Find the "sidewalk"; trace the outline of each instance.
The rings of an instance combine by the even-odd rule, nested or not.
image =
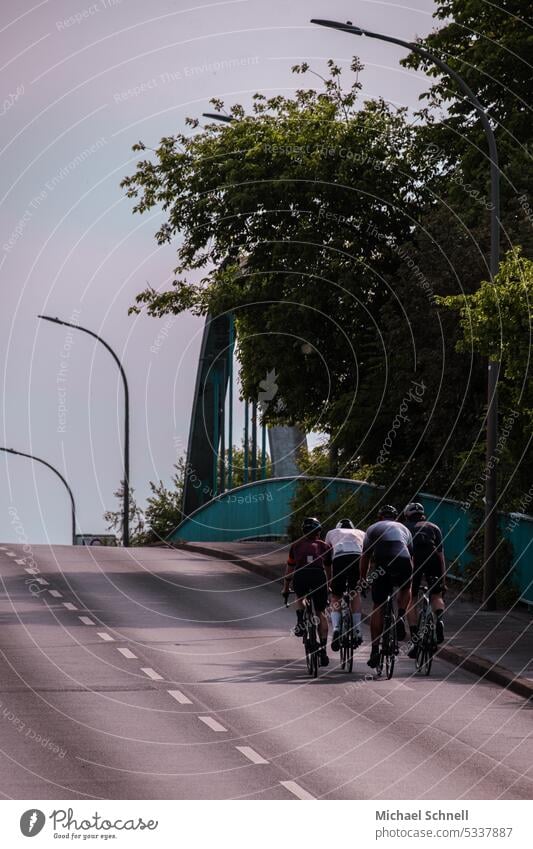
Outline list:
[[[446,631],[446,643],[438,650],[441,659],[500,685],[528,699],[533,699],[533,615],[518,607],[510,611],[485,612],[479,609],[479,605],[468,600],[460,590],[454,589],[448,593],[445,623]],[[235,542],[231,543],[183,543],[172,546],[217,558],[231,561],[269,580],[279,581],[284,572],[289,544],[266,542]],[[369,598],[366,603],[368,613]]]

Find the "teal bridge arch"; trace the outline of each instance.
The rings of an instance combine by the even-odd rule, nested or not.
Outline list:
[[[222,493],[201,506],[184,519],[168,537],[169,543],[192,542],[231,542],[255,539],[280,539],[287,536],[295,494],[299,481],[323,481],[326,503],[334,504],[342,497],[358,492],[369,499],[381,488],[366,482],[347,479],[300,475],[292,475],[255,481]],[[460,578],[462,571],[471,558],[468,548],[468,539],[471,531],[468,512],[458,502],[421,492],[416,498],[423,503],[429,519],[436,522],[443,530],[446,557],[451,574]],[[523,514],[500,514],[500,526],[504,536],[512,544],[514,575],[524,603],[533,604],[533,519]],[[369,525],[373,519],[369,516]]]

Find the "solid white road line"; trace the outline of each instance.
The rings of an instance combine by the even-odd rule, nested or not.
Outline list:
[[[64,605],[66,609],[72,611],[76,611],[78,608],[73,604],[69,602],[63,602],[63,607]]]
[[[269,762],[258,753],[250,747],[242,747],[238,746],[235,748],[239,751],[254,764],[268,764]]]
[[[162,676],[153,669],[151,668],[141,668],[141,671],[144,672],[147,676],[153,680],[163,680],[163,676]]]
[[[178,703],[183,704],[192,704],[192,701],[184,694],[178,690],[168,690],[169,695],[175,699]]]
[[[108,642],[113,641],[114,641],[114,638],[110,635],[104,632],[97,632],[97,636],[98,636],[103,640]]]
[[[290,792],[294,794],[298,799],[305,800],[309,800],[315,798],[294,781],[280,781],[280,784],[286,788]]]
[[[118,650],[125,658],[132,659],[137,659],[137,656],[127,648],[123,648],[119,647]]]
[[[78,617],[83,624],[91,626],[95,625],[95,624],[89,617],[85,616],[80,616]]]
[[[55,598],[62,598],[62,593],[56,590],[48,590],[49,594],[53,596]]]
[[[212,730],[216,732],[225,732],[228,730],[213,718],[209,716],[199,716],[198,718],[208,726]]]

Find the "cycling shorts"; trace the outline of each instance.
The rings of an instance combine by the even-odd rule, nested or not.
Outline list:
[[[418,563],[415,555],[415,566],[413,574],[412,586],[413,598],[416,600],[423,578],[425,578],[430,596],[442,593],[445,588],[443,564],[440,557],[433,556]]]
[[[341,553],[332,559],[332,574],[331,587],[332,593],[336,596],[341,597],[345,590],[347,581],[349,590],[355,590],[359,581],[360,573],[359,565],[360,555],[356,553]]]
[[[317,613],[323,612],[326,608],[328,603],[327,580],[323,568],[303,567],[296,570],[293,575],[293,589],[298,599],[302,599],[306,596],[312,597],[314,604]]]
[[[388,594],[392,594],[395,587],[402,589],[409,588],[412,578],[412,566],[410,558],[404,557],[396,557],[389,561],[377,561],[375,565],[378,572],[383,572],[383,574],[378,574],[372,584],[372,599],[375,605],[380,605],[386,602]]]

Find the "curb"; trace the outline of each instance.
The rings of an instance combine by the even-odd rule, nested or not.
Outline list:
[[[168,544],[171,548],[184,550],[201,554],[215,558],[232,562],[271,581],[280,581],[283,575],[283,563],[277,567],[262,563],[258,560],[251,560],[223,550],[210,548],[194,543],[185,543],[180,543]]]
[[[520,676],[515,675],[509,670],[502,666],[470,652],[452,645],[447,645],[440,648],[436,656],[450,664],[456,666],[507,689],[528,700],[533,700],[533,682]],[[192,543],[175,543],[168,547],[195,552],[212,557],[230,561],[272,581],[278,581],[282,578],[283,565],[276,567],[263,564],[259,561],[250,560],[227,552],[221,549],[215,549]]]
[[[533,699],[533,682],[520,676],[515,675],[511,671],[500,665],[465,650],[451,646],[442,646],[436,655],[445,661],[488,680],[529,700]]]

